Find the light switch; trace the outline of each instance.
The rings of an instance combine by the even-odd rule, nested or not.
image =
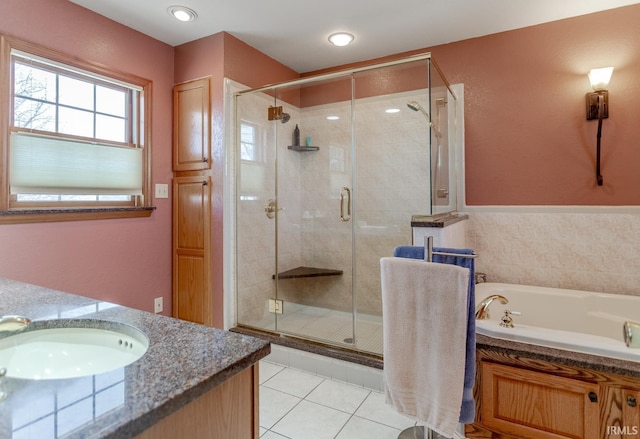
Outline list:
[[[155,184],[155,198],[168,198],[168,184]]]

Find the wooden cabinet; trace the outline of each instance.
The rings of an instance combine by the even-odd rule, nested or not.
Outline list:
[[[514,352],[493,350],[479,347],[477,351],[477,364],[475,395],[476,399],[476,418],[474,423],[465,426],[465,436],[469,438],[516,439],[640,439],[640,377],[628,376],[534,358]]]
[[[601,417],[600,436],[607,439],[640,439],[640,396],[640,390],[638,387],[630,388],[625,383],[621,386],[617,386],[613,385],[604,387],[603,398],[603,404],[606,409]]]
[[[496,364],[482,362],[482,416],[483,424],[492,429],[522,438],[547,439],[572,438],[599,439],[598,419],[600,410],[598,398],[600,392],[599,385]]]
[[[205,78],[175,85],[173,93],[174,118],[173,129],[173,171],[182,171],[204,170],[211,167],[210,158],[211,117],[210,104],[210,78]]]
[[[173,192],[173,317],[213,326],[213,308],[211,241],[212,196],[211,151],[211,113],[210,78],[204,78],[175,85],[173,92],[174,111],[173,134],[173,169],[174,173]]]
[[[173,181],[173,316],[181,319],[212,326],[212,294],[210,290],[211,280],[211,246],[210,235],[211,225],[210,214],[212,189],[211,178],[207,176],[191,176],[175,177]]]
[[[259,433],[258,418],[258,365],[255,364],[229,379],[193,401],[176,412],[164,418],[136,437],[136,439],[164,439],[187,438],[191,439],[258,438]]]

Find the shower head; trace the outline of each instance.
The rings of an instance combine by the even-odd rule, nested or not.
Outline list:
[[[287,113],[282,113],[281,122],[282,124],[287,123],[290,119],[290,115]]]
[[[419,112],[420,112],[426,117],[429,122],[431,122],[431,119],[429,115],[426,111],[419,103],[415,101],[412,101],[407,103],[408,108],[409,108],[414,111]]]
[[[407,103],[407,106],[414,111],[419,111],[422,107],[416,101],[412,101]]]

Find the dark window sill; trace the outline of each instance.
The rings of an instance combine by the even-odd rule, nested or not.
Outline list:
[[[156,207],[114,207],[112,208],[75,208],[53,209],[32,209],[10,210],[0,211],[0,224],[13,224],[47,222],[76,221],[148,217],[153,213]]]

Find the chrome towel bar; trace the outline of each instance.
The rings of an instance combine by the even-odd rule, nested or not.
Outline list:
[[[433,255],[446,256],[458,257],[474,259],[478,257],[478,255],[474,253],[472,254],[464,254],[441,252],[437,252],[433,251],[433,236],[426,236],[424,241],[425,251],[425,261],[430,262],[433,260]]]

